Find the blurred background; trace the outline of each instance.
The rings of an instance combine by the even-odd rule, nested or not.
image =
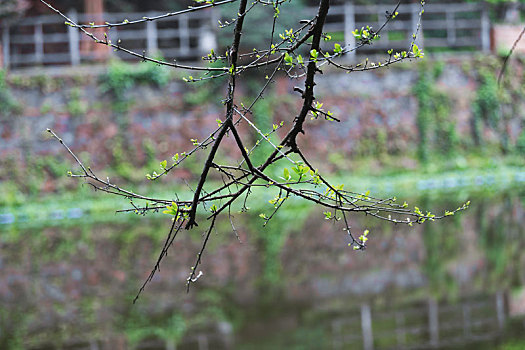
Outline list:
[[[271,214],[273,193],[258,192],[247,213],[233,213],[242,244],[236,239],[227,216],[219,223],[201,266],[204,276],[186,293],[184,284],[201,243],[200,232],[182,233],[136,305],[131,302],[156,261],[170,225],[164,215],[114,214],[129,205],[126,199],[111,197],[65,175],[79,169],[61,146],[46,135],[46,128],[54,129],[86,164],[124,188],[164,197],[192,195],[188,187],[200,173],[205,154],[190,157],[173,175],[152,183],[144,175],[160,170],[159,162],[192,148],[193,140],[207,137],[224,114],[225,85],[218,79],[188,85],[181,78],[190,74],[143,62],[89,41],[37,0],[7,0],[0,3],[1,52],[0,91],[0,349],[200,349],[525,349],[525,98],[524,67],[525,42],[519,42],[499,85],[497,80],[506,56],[525,25],[522,1],[442,1],[426,5],[418,43],[426,58],[374,71],[345,74],[326,67],[317,78],[316,97],[342,121],[336,125],[316,120],[309,123],[301,144],[322,173],[353,191],[393,197],[439,214],[471,201],[470,209],[448,219],[411,228],[392,225],[356,215],[352,217],[353,232],[371,231],[367,251],[354,253],[339,223],[325,220],[321,209],[293,200],[263,229],[259,213]],[[233,19],[237,10],[235,4],[126,27],[93,31],[125,47],[169,60],[201,65],[211,49],[221,54],[231,42],[232,27],[218,29],[217,22]],[[49,1],[75,21],[105,23],[187,8],[191,1]],[[368,25],[378,29],[394,2],[363,0],[354,2],[334,1],[325,28],[332,40],[326,43],[356,44],[350,31]],[[419,3],[406,1],[399,7],[399,15],[376,43],[342,59],[347,63],[386,60],[388,49],[406,50],[418,21]],[[291,124],[301,100],[292,87],[303,84],[278,75],[267,94],[254,108],[253,119],[262,130],[271,130],[274,123]],[[274,8],[259,5],[250,13],[243,43],[245,52],[267,45]],[[276,33],[280,33],[315,13],[316,0],[283,3]],[[253,100],[265,82],[265,69],[241,76],[238,102]],[[245,127],[242,135],[253,144],[258,137]],[[220,159],[231,160],[231,155],[219,154]]]

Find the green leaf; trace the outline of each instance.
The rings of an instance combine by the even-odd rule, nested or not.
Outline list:
[[[286,63],[286,65],[293,66],[293,58],[287,53],[285,53],[284,60]]]
[[[316,49],[312,49],[310,52],[310,59],[315,62],[317,62],[318,54],[317,50]]]
[[[163,212],[164,214],[173,215],[177,215],[178,209],[178,207],[176,203],[174,202],[173,201],[171,206],[166,206],[167,210],[164,210]]]
[[[285,181],[286,180],[290,180],[291,178],[290,173],[288,169],[289,168],[284,168],[283,173]]]
[[[414,56],[414,57],[419,58],[423,57],[424,55],[423,53],[416,44],[413,44],[412,52]]]
[[[164,160],[160,162],[160,166],[162,169],[166,169],[167,165],[167,161],[165,160]]]

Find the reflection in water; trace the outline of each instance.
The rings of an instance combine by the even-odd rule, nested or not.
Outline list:
[[[346,238],[337,224],[321,220],[322,214],[304,207],[289,208],[264,230],[256,218],[237,216],[242,245],[229,231],[229,222],[220,223],[202,267],[205,276],[186,295],[184,283],[200,243],[199,235],[182,235],[172,248],[159,273],[135,305],[130,304],[142,281],[148,273],[163,241],[166,221],[160,220],[134,220],[120,224],[77,222],[58,228],[26,229],[14,226],[2,226],[0,253],[0,349],[233,349],[355,349],[487,347],[506,341],[511,331],[523,332],[523,325],[513,323],[509,315],[524,307],[514,297],[516,288],[525,284],[522,267],[525,260],[524,195],[516,192],[474,198],[468,211],[449,220],[408,229],[356,217],[353,230],[371,229],[370,247],[364,252],[355,252],[348,248]],[[421,198],[412,200],[436,212],[453,207],[465,199],[460,193],[457,198]]]
[[[439,303],[433,299],[429,299],[426,303],[422,302],[411,303],[395,310],[388,310],[380,309],[372,311],[369,304],[362,304],[358,317],[335,319],[332,324],[332,336],[333,348],[338,349],[347,348],[352,345],[359,344],[365,349],[396,347],[406,349],[422,349],[463,345],[494,340],[501,336],[504,328],[505,313],[503,293],[497,293],[494,297],[486,295],[466,298],[453,304],[445,303]],[[361,333],[353,334],[347,334],[348,329],[361,329]]]

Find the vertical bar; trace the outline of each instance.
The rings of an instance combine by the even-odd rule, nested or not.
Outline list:
[[[198,350],[208,350],[208,340],[205,334],[199,334],[198,337]]]
[[[69,45],[70,59],[71,65],[78,65],[80,62],[79,36],[78,29],[70,26],[68,26],[68,35]],[[68,14],[68,16],[74,23],[78,23],[78,18],[76,10],[72,9]]]
[[[344,35],[345,45],[346,49],[353,49],[356,44],[355,38],[352,33],[355,28],[355,11],[353,2],[346,2],[344,5]],[[349,58],[355,58],[356,54],[355,50],[353,50],[348,53]]]
[[[470,306],[468,304],[464,304],[463,307],[463,326],[464,334],[465,338],[469,338],[471,334]]]
[[[454,45],[456,41],[456,37],[455,18],[455,13],[447,10],[446,15],[447,36],[447,43],[450,45]]]
[[[108,28],[107,32],[108,38],[112,43],[120,45],[118,39],[119,41],[119,27],[111,27],[113,28]],[[118,56],[118,50],[114,49],[112,49],[109,45],[105,54],[101,49],[101,51],[100,56],[102,60],[107,60],[108,57],[117,56]],[[104,47],[99,45],[94,46],[96,47],[100,47],[104,50]],[[105,14],[106,18],[110,19],[107,16],[109,15]],[[125,27],[120,27],[123,28]]]
[[[34,27],[34,34],[35,56],[35,61],[38,63],[43,63],[44,50],[43,33],[43,27],[41,22],[37,22]]]
[[[205,55],[209,53],[213,49],[217,48],[216,29],[218,19],[216,10],[213,8],[209,11],[210,15],[210,23],[206,22],[203,23],[198,31],[200,32],[198,45],[200,52],[199,54],[203,54]]]
[[[481,41],[482,51],[485,52],[489,52],[490,50],[491,43],[490,42],[490,22],[488,14],[487,6],[484,4],[481,6],[483,6],[481,12]]]
[[[379,28],[383,25],[384,21],[386,18],[385,16],[386,12],[378,6],[377,9],[378,10],[377,15],[378,16],[377,21],[377,28]],[[386,32],[384,32],[377,41],[376,43],[378,44],[383,43],[387,44],[388,42],[388,33]]]
[[[190,45],[189,40],[189,34],[188,21],[188,17],[187,15],[183,15],[179,17],[179,31],[180,45],[180,49],[181,55],[185,56],[189,54]]]
[[[496,305],[497,313],[498,325],[501,331],[502,330],[503,330],[505,323],[505,309],[504,296],[503,292],[499,291],[496,295]]]
[[[396,312],[395,316],[396,324],[396,334],[398,345],[402,346],[406,344],[406,340],[405,321],[405,317],[403,313],[401,312]]]
[[[3,60],[3,68],[7,70],[10,66],[10,43],[9,30],[10,30],[9,26],[5,25],[3,28],[2,39]]]
[[[147,51],[149,55],[153,55],[157,53],[158,51],[158,37],[157,26],[156,21],[147,21],[146,24],[146,31],[147,47]],[[152,13],[148,13],[149,17],[151,17],[155,14]]]
[[[428,304],[429,327],[430,339],[431,344],[435,346],[439,344],[439,326],[438,309],[438,305],[435,299],[429,299]]]
[[[373,338],[372,325],[371,310],[369,304],[363,304],[361,307],[361,321],[363,340],[363,350],[373,350]]]
[[[211,17],[210,15],[211,23],[211,27],[215,33],[219,21],[220,19],[220,15],[219,10],[218,10],[214,7],[212,7],[211,10]]]
[[[411,12],[411,16],[412,34],[414,34],[416,33],[417,28],[419,20],[420,5],[417,3],[412,3],[411,6],[412,7]],[[421,25],[420,30],[416,39],[414,43],[418,45],[419,49],[423,47],[423,26],[421,21]],[[410,39],[408,40],[412,40],[412,35],[411,35]]]
[[[201,33],[199,37],[199,49],[201,54],[208,54],[213,49],[217,49],[216,38],[215,34],[209,27],[205,26],[207,27],[201,27],[200,31],[199,32]]]
[[[413,3],[412,5],[411,3],[411,20],[412,32],[415,33],[415,31],[416,31],[419,18],[418,19],[419,10],[419,6],[417,3]]]
[[[333,320],[331,324],[332,332],[331,338],[332,340],[332,348],[335,349],[342,349],[344,341],[343,343],[342,339],[341,334],[342,327],[341,322],[337,320]]]
[[[176,350],[176,344],[174,339],[172,338],[168,338],[165,343],[165,350]]]

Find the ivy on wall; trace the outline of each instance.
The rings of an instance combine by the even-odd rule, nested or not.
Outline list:
[[[21,104],[13,97],[9,88],[5,80],[5,72],[2,70],[0,70],[0,115],[7,116],[13,114],[18,114],[21,112],[22,108]]]
[[[452,154],[456,151],[457,143],[458,139],[456,131],[456,122],[451,114],[452,104],[451,97],[437,88],[436,83],[443,70],[442,64],[437,64],[430,68],[425,64],[420,65],[418,80],[414,83],[413,92],[418,102],[418,113],[416,117],[416,121],[419,134],[419,140],[417,150],[417,155],[421,162],[426,163],[430,158],[431,152],[439,153],[448,156]]]

